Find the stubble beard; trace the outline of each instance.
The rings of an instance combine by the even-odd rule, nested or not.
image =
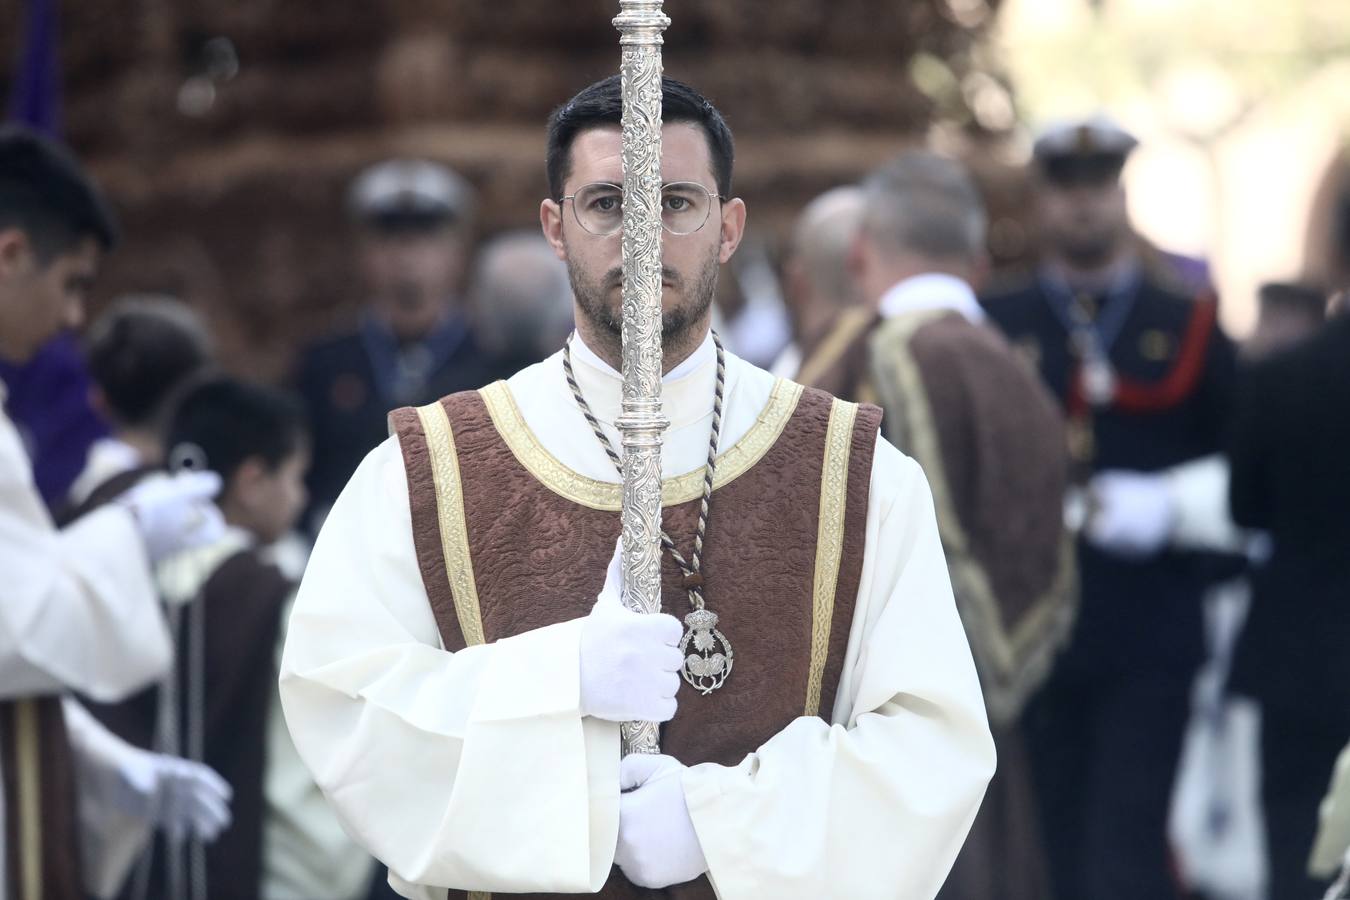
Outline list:
[[[693,333],[705,320],[715,295],[719,263],[716,254],[710,254],[692,286],[674,269],[663,267],[663,284],[669,284],[680,298],[679,302],[662,312],[662,344],[664,353],[685,355],[703,335]],[[599,280],[590,278],[586,272],[569,260],[568,276],[578,308],[617,358],[622,339],[622,304],[612,305],[606,301],[613,288],[622,283],[622,269],[612,269]]]

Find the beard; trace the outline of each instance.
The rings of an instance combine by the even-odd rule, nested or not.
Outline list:
[[[714,300],[719,263],[716,254],[711,254],[691,282],[671,267],[662,267],[663,295],[667,288],[675,294],[676,300],[669,308],[662,307],[662,339],[664,345],[678,345],[693,327],[704,319]],[[578,306],[589,321],[619,341],[622,334],[622,301],[612,305],[607,301],[613,291],[622,285],[622,268],[613,268],[597,279],[569,259],[567,267],[569,280]]]

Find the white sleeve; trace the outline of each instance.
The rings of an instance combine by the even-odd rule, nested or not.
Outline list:
[[[118,894],[136,861],[148,845],[155,829],[152,819],[129,815],[118,802],[128,791],[121,783],[126,758],[140,752],[108,730],[74,699],[67,697],[63,699],[64,716],[70,739],[76,774],[78,816],[83,887],[94,898],[112,898]]]
[[[1173,467],[1164,474],[1172,496],[1175,518],[1171,538],[1172,545],[1182,549],[1236,553],[1242,552],[1247,544],[1247,534],[1233,522],[1228,503],[1230,472],[1228,461],[1222,455],[1214,454]]]
[[[503,892],[595,892],[608,877],[617,840],[619,726],[582,716],[579,707],[579,619],[453,653],[442,650],[413,547],[406,479],[396,439],[390,438],[366,458],[332,509],[319,536],[290,619],[280,679],[283,708],[295,746],[350,834],[390,868],[397,880],[420,885]]]
[[[719,897],[724,899],[833,897],[931,900],[942,885],[967,834],[994,769],[995,754],[972,657],[954,602],[927,483],[918,465],[879,438],[873,466],[863,573],[833,724],[814,717],[800,717],[734,768],[705,763],[687,770],[684,777],[686,800]]]
[[[172,647],[141,539],[129,512],[118,507],[101,508],[60,531],[54,527],[33,486],[30,467],[11,423],[0,419],[0,575],[0,697],[7,698],[76,690],[98,701],[116,701],[158,678],[170,665]]]

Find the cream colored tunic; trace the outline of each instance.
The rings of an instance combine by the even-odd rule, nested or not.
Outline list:
[[[593,892],[610,874],[618,826],[619,726],[580,715],[579,706],[579,619],[452,653],[443,651],[415,559],[403,462],[392,438],[368,455],[337,502],[318,540],[291,618],[281,677],[283,706],[296,746],[352,835],[390,866],[394,884],[409,896],[443,896],[443,890]],[[994,766],[994,753],[971,655],[954,605],[927,484],[917,464],[880,439],[873,463],[861,585],[832,721],[800,717],[735,767],[696,765],[684,775],[685,796],[718,893],[722,898],[933,898],[966,836]],[[614,484],[618,476],[575,405],[558,354],[511,377],[507,385],[530,431],[555,459],[586,478]],[[701,469],[706,456],[715,373],[711,339],[664,379],[664,406],[670,421],[661,459],[666,478]],[[729,355],[722,446],[727,449],[751,428],[770,398],[773,376]],[[573,355],[581,388],[616,445],[620,376],[577,342]],[[463,478],[493,476],[466,468]]]
[[[31,466],[16,428],[2,410],[6,391],[0,382],[0,698],[10,699],[76,690],[99,701],[115,701],[152,682],[168,669],[173,649],[151,577],[149,561],[130,513],[114,505],[94,512],[65,529],[57,531],[34,485]],[[126,849],[125,835],[102,833],[89,812],[100,808],[101,798],[82,797],[80,812],[85,844],[113,843],[121,857]],[[97,742],[84,742],[85,732],[73,728],[72,741],[78,764],[83,765],[82,754],[97,753]],[[0,853],[0,898],[5,893],[5,854]],[[91,873],[102,863],[86,854],[86,865]],[[0,834],[4,833],[4,801],[0,794]]]

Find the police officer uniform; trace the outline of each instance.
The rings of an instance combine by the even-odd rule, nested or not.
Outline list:
[[[1036,772],[1045,836],[1058,897],[1102,900],[1175,897],[1167,862],[1166,817],[1188,709],[1190,682],[1203,654],[1201,594],[1206,580],[1205,559],[1170,549],[1148,559],[1130,560],[1107,554],[1080,540],[1081,609],[1070,644],[1024,719]],[[1093,473],[1110,468],[1152,472],[1219,451],[1228,411],[1235,352],[1216,322],[1215,298],[1182,294],[1141,263],[1120,267],[1111,282],[1097,291],[1076,291],[1045,267],[1023,283],[982,298],[989,316],[1036,367],[1066,412],[1068,449],[1076,481],[1084,485]],[[1136,140],[1106,120],[1090,120],[1047,131],[1036,143],[1035,163],[1050,186],[1116,178]]]
[[[479,347],[464,316],[452,312],[430,333],[415,341],[400,341],[378,317],[367,314],[356,329],[321,340],[304,351],[299,362],[296,381],[310,417],[314,441],[313,462],[309,473],[310,507],[303,522],[314,532],[363,457],[388,435],[386,417],[390,410],[407,405],[420,405],[457,391],[477,388],[510,373]],[[398,159],[378,163],[361,173],[350,188],[349,207],[359,225],[373,231],[432,229],[465,219],[470,213],[474,196],[464,179],[444,166],[427,161]]]

